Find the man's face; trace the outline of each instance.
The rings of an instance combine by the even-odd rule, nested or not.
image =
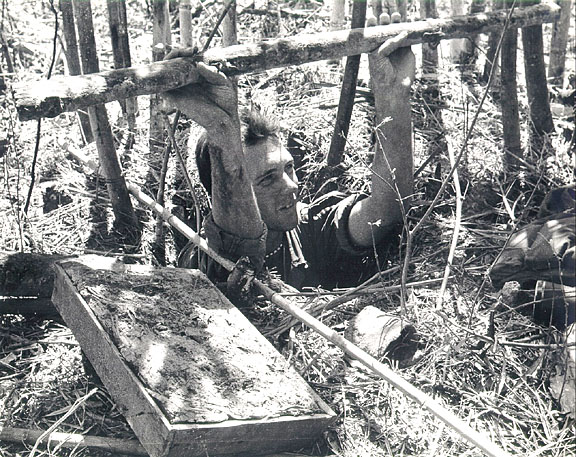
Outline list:
[[[298,223],[298,215],[296,206],[298,190],[298,182],[295,172],[293,159],[290,153],[281,144],[276,138],[270,138],[254,145],[245,147],[247,172],[251,180],[262,218],[269,230],[282,231],[287,231],[296,227]]]

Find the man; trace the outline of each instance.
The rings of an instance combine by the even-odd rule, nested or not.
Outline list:
[[[414,55],[409,48],[400,48],[389,56],[381,55],[377,49],[369,57],[372,90],[375,98],[377,133],[376,153],[372,167],[372,192],[370,196],[329,194],[307,206],[298,203],[298,185],[292,157],[284,146],[278,129],[260,115],[246,116],[244,129],[238,111],[238,102],[235,86],[215,68],[199,63],[200,82],[166,93],[166,100],[206,129],[206,137],[199,144],[197,154],[200,171],[210,169],[210,179],[204,175],[203,182],[211,181],[212,215],[207,219],[204,229],[209,244],[223,255],[235,261],[241,256],[248,256],[258,270],[263,266],[277,271],[284,280],[295,287],[320,286],[328,288],[349,286],[374,272],[369,269],[377,247],[397,242],[391,235],[398,224],[402,222],[403,200],[412,192],[412,154],[410,104],[410,88],[415,72]],[[200,266],[213,280],[225,280],[222,272],[211,260],[204,258]],[[192,263],[195,257],[188,248],[181,256],[180,266],[198,267]],[[170,57],[187,55],[187,50],[179,50]]]

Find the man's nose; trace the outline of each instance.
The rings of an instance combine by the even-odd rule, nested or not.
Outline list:
[[[291,174],[285,172],[283,178],[285,184],[288,190],[295,191],[299,190],[298,189],[298,180],[295,174]]]

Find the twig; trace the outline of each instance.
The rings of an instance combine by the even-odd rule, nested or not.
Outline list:
[[[27,215],[36,179],[36,168],[39,151],[41,132],[41,118],[39,118],[37,122],[36,137],[35,145],[31,167],[31,179],[26,200],[23,211],[25,215]],[[55,8],[52,0],[50,0],[50,7],[55,16],[55,20],[52,55],[46,79],[50,79],[55,64],[57,47],[59,26],[58,13]]]
[[[473,119],[469,127],[465,138],[461,148],[455,159],[453,164],[447,175],[443,180],[439,190],[425,213],[412,230],[408,231],[405,256],[403,266],[401,284],[405,285],[407,282],[408,271],[411,258],[412,243],[415,235],[430,215],[444,192],[447,185],[451,177],[457,168],[467,148],[469,140],[472,134],[493,81],[495,72],[493,67],[483,94]],[[496,56],[499,55],[503,40],[504,35],[509,27],[510,19],[514,10],[514,5],[509,10],[496,50]]]
[[[455,168],[452,175],[454,188],[456,193],[455,216],[454,225],[451,244],[446,263],[444,274],[437,298],[436,308],[440,308],[442,306],[450,272],[456,249],[458,244],[458,240],[461,226],[462,210],[462,196],[457,168]],[[455,160],[454,153],[450,146],[448,146],[447,151],[451,165],[453,165]]]
[[[82,397],[76,400],[66,413],[36,439],[36,441],[28,457],[34,457],[36,452],[37,448],[42,441],[54,431],[58,428],[58,426],[62,423],[93,395],[100,389],[94,387],[89,393]]]
[[[205,52],[208,48],[220,25],[224,19],[231,7],[235,4],[236,0],[232,0],[226,4],[219,16],[215,25],[211,31],[203,47],[201,52]]]

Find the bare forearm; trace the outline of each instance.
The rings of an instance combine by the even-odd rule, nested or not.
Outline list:
[[[250,181],[243,166],[244,156],[239,135],[229,135],[222,136],[233,139],[232,141],[219,141],[213,148],[211,152],[212,174],[212,201],[213,205],[212,214],[215,223],[224,230],[240,237],[254,239],[262,235],[262,222]]]
[[[400,222],[402,213],[399,200],[406,197],[412,193],[413,187],[412,127],[409,95],[405,98],[401,99],[382,96],[376,101],[377,117],[377,140],[372,179],[372,204],[378,207],[377,211],[391,223]]]
[[[359,202],[352,209],[349,219],[349,232],[354,242],[360,246],[370,246],[374,241],[378,242],[390,227],[402,221],[402,200],[412,193],[413,182],[412,135],[410,100],[410,89],[415,67],[414,56],[410,49],[400,48],[388,57],[381,57],[374,53],[369,56],[371,84],[375,99],[377,143],[372,170],[372,192],[370,197]]]

